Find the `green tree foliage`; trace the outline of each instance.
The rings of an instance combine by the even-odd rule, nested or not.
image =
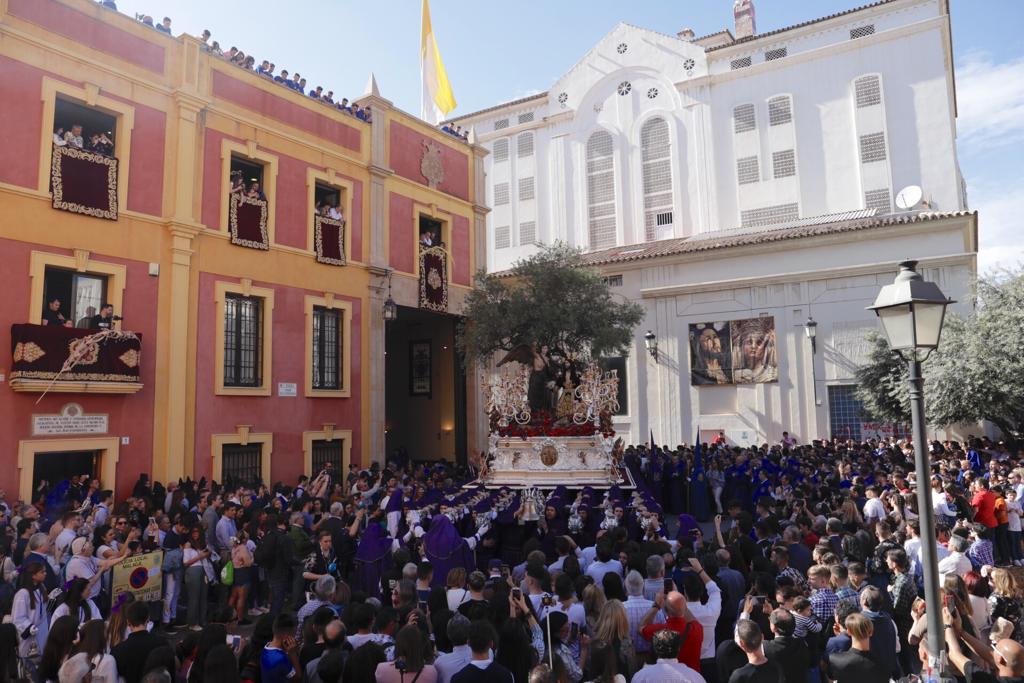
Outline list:
[[[989,420],[1010,438],[1017,438],[1024,426],[1024,272],[1018,269],[980,277],[975,286],[975,310],[965,317],[948,312],[939,349],[923,364],[925,381],[926,415],[929,423],[938,426]],[[905,381],[907,374],[906,363],[891,353],[885,339],[878,334],[865,365],[857,371],[858,395],[870,416],[885,421],[909,421],[909,407]]]
[[[616,301],[600,273],[584,264],[580,251],[557,243],[515,264],[508,276],[496,277],[477,272],[474,289],[467,298],[463,312],[466,320],[458,339],[459,347],[468,360],[488,358],[496,352],[513,350],[523,344],[547,345],[556,353],[578,364],[591,358],[628,354],[632,341],[632,333],[643,317],[643,307],[633,303]]]
[[[887,423],[910,423],[908,391],[906,381],[908,373],[906,363],[890,349],[888,342],[882,333],[876,331],[869,334],[867,340],[871,345],[865,363],[856,370],[857,385],[856,396],[863,404],[865,413],[873,419]]]

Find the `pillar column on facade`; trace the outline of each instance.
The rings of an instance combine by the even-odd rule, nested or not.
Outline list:
[[[387,280],[389,271],[386,254],[387,216],[387,194],[386,181],[395,172],[388,166],[386,129],[393,103],[380,95],[375,79],[371,74],[366,94],[356,102],[362,107],[369,107],[372,115],[370,126],[369,257],[371,280],[368,295],[369,309],[366,315],[369,339],[368,350],[370,426],[368,460],[383,463],[386,459],[385,427],[386,423],[386,370],[385,366],[386,324],[382,315],[383,304],[387,294]]]
[[[467,383],[466,419],[467,425],[467,448],[472,453],[486,450],[489,429],[486,411],[486,398],[483,387],[486,370],[478,363],[474,363],[471,367],[467,367],[465,379]],[[472,179],[473,195],[473,227],[472,231],[474,263],[478,269],[487,267],[487,215],[491,210],[483,204],[486,193],[486,176],[484,159],[490,152],[485,148],[475,143],[470,146],[473,154],[473,175]]]
[[[189,407],[189,378],[193,375],[194,361],[189,357],[191,321],[192,258],[198,236],[204,228],[194,217],[199,139],[200,113],[207,103],[189,91],[198,77],[189,71],[186,58],[185,89],[174,94],[177,114],[173,128],[173,173],[171,217],[166,225],[170,235],[169,271],[162,273],[160,295],[163,302],[159,324],[161,328],[157,362],[165,367],[163,387],[158,387],[157,405],[164,408],[155,412],[154,431],[153,475],[156,479],[171,482],[193,473],[194,449],[188,439],[192,427]]]

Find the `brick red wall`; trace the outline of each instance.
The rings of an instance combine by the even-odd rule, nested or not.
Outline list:
[[[219,280],[235,281],[204,272],[200,273],[197,357],[195,448],[195,477],[210,476],[212,464],[210,454],[211,434],[234,433],[238,424],[251,424],[254,432],[274,434],[274,449],[271,465],[272,480],[294,484],[298,475],[303,473],[302,431],[320,431],[324,422],[334,422],[337,429],[353,430],[352,462],[362,462],[361,439],[361,337],[362,313],[360,300],[343,297],[338,299],[353,302],[351,365],[352,398],[305,398],[304,393],[305,294],[322,296],[323,293],[253,281],[253,286],[274,289],[272,369],[268,371],[274,395],[267,397],[232,396],[214,395],[215,335],[215,283]],[[291,382],[297,385],[297,397],[277,397],[277,382]]]
[[[33,414],[58,414],[65,403],[79,403],[87,414],[100,413],[109,415],[109,431],[104,436],[129,437],[129,445],[121,445],[116,486],[118,499],[128,496],[139,473],[152,471],[155,364],[159,339],[152,303],[157,299],[158,279],[149,276],[147,263],[116,258],[93,252],[90,259],[126,265],[127,278],[122,311],[117,312],[125,318],[121,329],[136,331],[143,335],[141,365],[142,390],[132,395],[115,395],[48,393],[37,405],[38,393],[14,393],[6,383],[0,384],[0,413],[3,417],[4,429],[0,430],[0,448],[4,466],[0,468],[0,486],[13,495],[18,491],[17,453],[19,440],[32,438],[31,419]],[[69,256],[72,252],[30,243],[0,239],[0,253],[4,254],[4,267],[0,269],[0,291],[5,292],[0,302],[0,368],[9,369],[11,360],[10,325],[25,322],[29,309],[30,281],[29,272],[31,251],[36,250]]]
[[[433,139],[395,121],[390,121],[390,136],[389,147],[390,165],[398,175],[423,185],[428,185],[426,178],[421,174],[421,162],[426,143],[433,141]],[[467,154],[456,150],[443,142],[435,142],[440,147],[445,177],[438,187],[441,191],[464,200],[469,200],[469,159]]]
[[[151,42],[94,17],[53,0],[8,0],[9,13],[88,47],[108,54],[159,74],[164,74],[165,49],[155,42]],[[158,37],[154,31],[154,38]]]
[[[413,273],[415,268],[413,251],[416,238],[413,222],[413,199],[393,192],[389,196],[389,264],[396,270],[409,273]]]
[[[215,69],[212,73],[212,87],[214,96],[219,97],[284,123],[303,130],[357,152],[360,151],[361,142],[360,131],[355,125],[369,125],[361,122],[355,122],[351,125],[340,122],[329,116],[319,113],[286,99],[287,90],[281,85],[282,95],[278,96],[232,77]],[[327,112],[327,105],[322,105]]]

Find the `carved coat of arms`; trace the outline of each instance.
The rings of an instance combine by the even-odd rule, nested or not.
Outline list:
[[[424,142],[424,150],[421,159],[421,174],[427,181],[430,188],[435,189],[443,182],[445,175],[441,147],[434,141]]]

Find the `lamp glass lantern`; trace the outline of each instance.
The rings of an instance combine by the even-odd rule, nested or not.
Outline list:
[[[871,309],[878,315],[891,348],[895,351],[926,355],[938,347],[947,306],[955,302],[944,295],[935,283],[925,281],[916,270],[917,261],[905,261],[900,264],[900,271],[892,284],[883,287]]]
[[[813,340],[816,338],[816,328],[818,324],[812,317],[808,317],[808,318],[804,325],[805,333],[807,338]]]
[[[398,316],[398,307],[391,294],[391,275],[389,271],[388,276],[388,294],[387,298],[383,304],[382,309],[383,318],[385,322],[391,322],[396,320]]]
[[[658,352],[658,347],[655,333],[649,329],[644,336],[645,348],[652,357],[656,359]]]

